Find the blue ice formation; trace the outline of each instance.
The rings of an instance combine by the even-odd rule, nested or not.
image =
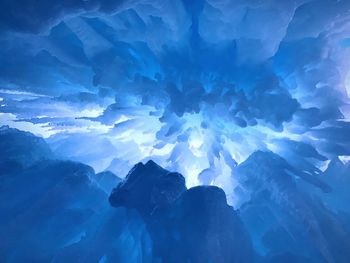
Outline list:
[[[2,127],[0,137],[0,144],[5,145],[11,137],[11,142],[6,149],[8,161],[0,164],[1,175],[0,180],[1,189],[0,194],[0,236],[0,262],[100,262],[104,258],[109,262],[143,262],[142,258],[151,255],[149,234],[139,216],[124,209],[113,209],[108,202],[108,195],[105,191],[105,186],[102,182],[110,181],[117,184],[119,179],[115,176],[110,178],[110,173],[96,174],[92,168],[81,163],[57,159],[49,155],[42,155],[48,148],[47,144],[40,138],[36,137],[31,134],[14,129]],[[23,144],[32,146],[38,151],[29,151],[24,147],[17,147]],[[8,169],[15,163],[23,164],[15,170]],[[33,164],[32,159],[37,159]]]
[[[349,41],[348,22],[350,3],[344,0],[231,1],[227,0],[163,1],[154,0],[144,1],[52,1],[48,4],[40,1],[25,2],[4,0],[1,4],[0,33],[0,123],[46,137],[55,156],[91,165],[98,173],[108,169],[121,177],[125,176],[135,163],[152,159],[168,170],[176,170],[185,176],[187,187],[199,185],[215,185],[224,188],[229,203],[237,207],[240,202],[234,191],[238,183],[233,169],[255,151],[271,151],[285,158],[295,168],[305,172],[305,177],[319,177],[331,160],[347,161],[349,154]]]
[[[43,139],[26,132],[3,126],[0,135],[0,145],[6,145],[6,159],[0,163],[1,176],[0,207],[0,258],[1,262],[160,262],[168,263],[183,262],[213,262],[217,263],[236,262],[347,262],[350,257],[350,210],[346,203],[349,198],[349,192],[345,190],[349,167],[338,160],[333,160],[324,174],[325,182],[313,181],[311,185],[308,177],[295,177],[293,173],[298,173],[286,160],[274,153],[265,151],[257,151],[235,168],[239,185],[235,190],[241,201],[239,210],[229,206],[224,191],[216,186],[198,186],[187,189],[183,175],[166,170],[152,161],[136,164],[123,180],[108,171],[96,174],[89,165],[57,158]],[[35,151],[19,145],[31,145]],[[324,187],[327,191],[318,191],[319,187]]]
[[[251,260],[258,262],[349,262],[349,227],[350,117],[350,11],[350,0],[147,0],[60,0],[42,1],[1,0],[0,5],[0,132],[0,202],[4,225],[0,228],[6,239],[0,245],[0,256],[11,262],[36,261],[68,261],[82,255],[82,261],[103,262],[148,262],[164,260],[166,253],[158,246],[158,229],[154,229],[153,216],[124,201],[114,208],[107,201],[113,188],[127,184],[134,164],[153,162],[162,167],[166,186],[176,178],[181,181],[175,190],[180,192],[161,201],[168,211],[159,220],[165,220],[174,211],[184,211],[185,196],[197,195],[196,189],[223,189],[227,202],[218,201],[225,211],[232,206],[238,222],[235,227],[248,235],[247,242],[252,245]],[[183,258],[196,257],[193,251],[185,252],[179,248],[178,256]],[[137,192],[144,192],[157,176],[150,172],[155,178],[140,185]],[[201,243],[208,257],[218,260],[205,243]],[[66,196],[67,191],[76,187],[77,195]],[[171,225],[171,229],[181,232],[182,227]],[[153,206],[155,201],[145,198],[146,204]],[[166,240],[173,243],[175,237],[166,236]],[[176,220],[182,223],[183,217],[176,215]],[[21,253],[13,253],[15,245]],[[39,238],[33,243],[35,232]],[[187,239],[185,230],[181,238]]]
[[[135,165],[124,181],[117,186],[110,195],[109,199],[112,206],[134,208],[140,213],[145,222],[153,243],[153,253],[155,257],[159,257],[163,262],[252,262],[254,255],[248,236],[241,221],[233,209],[227,205],[225,193],[220,188],[213,186],[199,186],[186,190],[184,177],[180,174],[167,171],[160,167],[152,161],[148,161],[145,165],[141,163]]]

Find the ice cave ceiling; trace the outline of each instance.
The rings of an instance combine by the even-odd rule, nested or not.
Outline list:
[[[350,154],[350,74],[350,1],[320,0],[234,0],[185,0],[179,1],[155,0],[105,1],[101,0],[47,1],[20,1],[2,0],[0,4],[0,123],[45,137],[56,155],[90,164],[97,171],[108,169],[123,177],[136,162],[152,159],[169,170],[182,172],[188,185],[209,184],[221,186],[225,191],[231,204],[238,203],[233,190],[235,186],[235,167],[257,150],[269,150],[281,156],[306,176],[315,177],[326,168],[330,160],[337,158],[345,162]]]

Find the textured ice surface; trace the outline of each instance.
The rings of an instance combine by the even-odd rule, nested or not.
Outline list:
[[[55,256],[65,263],[79,254],[86,255],[82,260],[152,262],[154,233],[148,233],[149,224],[136,212],[114,209],[104,202],[120,179],[124,179],[135,163],[153,161],[171,173],[169,181],[183,174],[187,190],[198,185],[217,186],[225,191],[227,203],[234,207],[252,241],[255,260],[266,262],[349,262],[349,204],[350,109],[349,105],[350,83],[350,2],[346,0],[128,0],[122,1],[88,0],[65,1],[1,0],[0,6],[0,124],[19,129],[0,128],[0,155],[1,207],[5,212],[3,230],[6,238],[0,254],[13,261],[47,261]],[[149,199],[141,200],[153,208],[158,201],[167,205],[175,196],[156,195],[156,200]],[[15,242],[23,253],[12,254]],[[67,189],[85,189],[73,196]],[[41,240],[32,243],[34,231]],[[69,225],[67,234],[63,231],[65,222]],[[111,234],[104,243],[105,231]],[[14,238],[16,230],[23,238]],[[100,239],[99,246],[91,245]]]
[[[269,150],[286,158],[293,167],[312,175],[319,175],[327,166],[327,161],[349,155],[349,54],[349,2],[328,0],[262,1],[195,0],[189,1],[79,1],[72,3],[57,1],[52,4],[31,1],[24,3],[6,0],[1,2],[1,10],[0,63],[0,122],[5,124],[48,137],[48,141],[57,156],[89,164],[99,172],[108,168],[123,178],[134,164],[151,158],[166,168],[180,172],[185,176],[187,186],[206,184],[224,187],[229,203],[236,206],[240,202],[233,190],[237,183],[233,170],[236,164],[243,161],[256,150]]]
[[[338,159],[333,159],[323,174],[323,182],[315,175],[305,176],[304,171],[295,169],[282,157],[270,151],[256,151],[234,169],[238,184],[233,190],[240,201],[238,210],[229,206],[224,191],[216,186],[198,186],[187,189],[185,179],[181,174],[164,169],[152,161],[136,164],[123,180],[108,171],[96,174],[90,166],[77,162],[55,159],[45,141],[29,133],[2,126],[0,136],[0,145],[6,145],[7,160],[0,163],[0,214],[0,261],[5,262],[167,262],[218,262],[348,262],[350,248],[348,194],[347,188],[349,166]],[[18,145],[31,145],[34,152]]]
[[[130,171],[125,180],[115,188],[109,198],[111,204],[116,207],[123,206],[136,209],[142,216],[145,221],[153,243],[154,256],[161,259],[162,262],[252,262],[254,255],[249,238],[239,217],[232,207],[227,205],[226,196],[222,189],[212,186],[198,186],[187,190],[183,176],[177,173],[172,173],[160,167],[151,160],[145,164],[139,163]]]
[[[0,135],[0,144],[8,146],[0,151],[13,161],[11,162],[1,162],[0,169],[2,173],[0,177],[0,236],[0,262],[97,262],[104,257],[107,262],[148,262],[141,259],[151,257],[150,241],[143,222],[136,213],[130,213],[122,209],[112,209],[108,202],[109,188],[106,189],[106,181],[111,180],[107,186],[111,187],[120,180],[112,174],[107,172],[95,175],[94,171],[91,167],[77,162],[48,159],[49,155],[44,156],[49,148],[42,138],[36,137],[32,134],[2,127]],[[12,169],[14,162],[22,164],[16,170]],[[30,151],[24,146],[31,146],[36,151]],[[12,151],[16,154],[11,156]],[[37,160],[33,164],[33,159]]]

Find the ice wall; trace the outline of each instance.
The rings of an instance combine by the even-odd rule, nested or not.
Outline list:
[[[109,168],[122,178],[134,163],[152,158],[167,169],[180,172],[185,176],[187,185],[211,184],[223,187],[231,204],[240,203],[234,190],[239,184],[233,169],[256,150],[269,150],[287,159],[290,165],[300,170],[307,177],[319,177],[331,160],[339,158],[345,161],[349,154],[349,49],[349,1],[318,0],[276,1],[205,0],[187,1],[136,1],[52,1],[48,4],[40,1],[19,2],[6,0],[1,2],[0,35],[0,122],[47,137],[55,153],[68,159],[85,162],[91,165],[99,172]]]

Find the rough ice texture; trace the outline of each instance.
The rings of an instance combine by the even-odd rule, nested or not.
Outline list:
[[[43,140],[28,133],[3,127],[0,134],[0,144],[4,145],[11,133],[11,143],[7,144],[9,153],[12,144],[37,142],[36,151],[28,151],[25,147],[16,147],[16,156],[20,156],[21,165],[14,170],[7,167],[13,167],[13,162],[1,162],[0,190],[0,236],[0,261],[5,262],[77,262],[168,262],[282,262],[348,262],[350,249],[348,193],[346,185],[349,166],[338,159],[332,160],[324,174],[324,180],[315,185],[327,186],[327,192],[309,183],[310,178],[301,176],[284,158],[268,151],[257,151],[236,167],[234,171],[239,183],[235,190],[241,201],[240,210],[235,210],[227,204],[226,192],[215,186],[199,186],[186,189],[185,179],[181,174],[164,169],[152,161],[136,164],[124,179],[120,179],[110,172],[96,173],[91,167],[81,163],[56,159],[48,154],[45,158],[37,152],[47,153],[49,148]],[[116,184],[111,192],[111,184]]]
[[[285,158],[293,168],[305,171],[303,178],[327,191],[327,187],[316,182],[315,177],[321,175],[329,160],[350,155],[349,119],[350,115],[349,98],[349,34],[349,1],[317,0],[270,0],[266,1],[196,0],[102,1],[98,0],[69,2],[56,0],[49,4],[30,0],[26,3],[5,0],[0,3],[0,86],[0,122],[45,136],[57,156],[90,165],[98,172],[108,169],[122,179],[135,163],[152,159],[167,169],[180,172],[186,179],[187,186],[206,184],[222,187],[227,194],[228,202],[238,208],[241,202],[234,193],[232,184],[238,183],[233,172],[236,164],[242,162],[256,150],[271,151]]]
[[[224,191],[218,187],[210,186],[199,186],[186,190],[184,177],[177,173],[172,173],[160,167],[152,161],[148,161],[145,165],[141,163],[137,164],[126,177],[113,191],[109,198],[111,205],[118,207],[123,206],[135,209],[141,214],[145,221],[153,243],[154,255],[164,262],[236,262],[252,262],[254,255],[249,238],[238,215],[227,203]]]
[[[228,204],[232,205],[248,233],[253,245],[255,262],[348,262],[350,217],[349,195],[350,95],[350,0],[127,0],[25,1],[1,0],[0,7],[0,125],[9,125],[0,129],[0,205],[3,210],[0,255],[10,261],[69,261],[82,254],[82,261],[152,262],[153,256],[164,257],[159,228],[151,223],[156,216],[163,222],[176,207],[178,221],[183,223],[182,211],[194,197],[184,200],[191,190],[184,189],[200,185],[218,186],[224,190]],[[120,192],[118,202],[127,208],[114,209],[106,202],[114,186],[127,175],[136,162],[142,171],[150,159],[162,166],[155,175],[139,172],[144,187],[138,186],[132,195]],[[121,189],[137,187],[127,179],[120,185]],[[217,247],[202,240],[197,246]],[[217,225],[210,233],[221,232]],[[183,226],[174,226],[178,234]],[[208,258],[216,254],[208,249]],[[23,131],[43,136],[45,140]],[[139,213],[128,209],[137,206]],[[155,178],[164,173],[160,181]],[[185,230],[183,240],[189,235]],[[143,195],[142,201],[136,193]]]

